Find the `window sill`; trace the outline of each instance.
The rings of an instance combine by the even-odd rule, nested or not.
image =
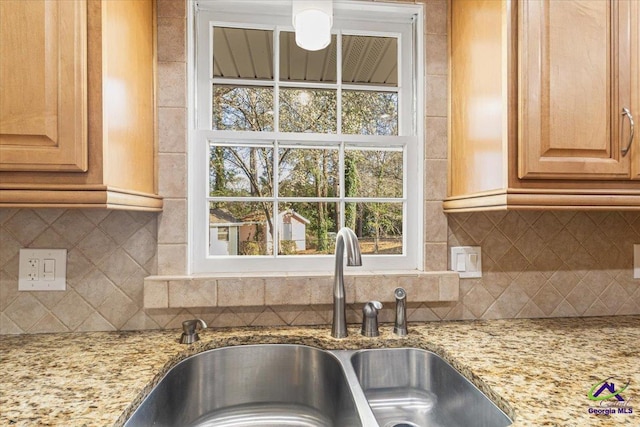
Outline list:
[[[242,273],[238,274],[197,275],[185,276],[148,276],[144,282],[144,309],[261,306],[314,305],[332,304],[333,273],[315,273],[306,275],[299,273]],[[407,291],[407,298],[409,303],[457,301],[459,297],[459,278],[457,273],[449,271],[433,272],[405,271],[373,271],[353,270],[345,274],[346,304],[363,303],[373,300],[384,302],[393,302],[395,288],[402,287]]]

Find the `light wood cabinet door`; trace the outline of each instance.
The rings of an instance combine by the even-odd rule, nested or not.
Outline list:
[[[632,48],[632,71],[631,75],[632,81],[632,95],[633,117],[635,121],[635,132],[634,139],[631,143],[629,156],[631,156],[632,164],[632,179],[636,180],[640,180],[640,2],[634,1],[632,4],[631,14]],[[626,122],[623,126],[627,126]]]
[[[0,4],[0,170],[29,171],[87,171],[87,130],[86,1],[2,0]]]
[[[631,174],[631,156],[622,156],[623,140],[628,137],[628,131],[623,128],[622,108],[631,108],[632,53],[631,12],[635,0],[526,0],[520,3],[519,24],[519,94],[518,177],[526,179],[563,179],[592,180],[629,179]]]

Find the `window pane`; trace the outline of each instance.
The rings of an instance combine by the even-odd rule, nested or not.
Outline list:
[[[385,85],[398,87],[397,57],[397,39],[389,37],[377,37],[367,36],[345,35],[342,40],[342,79],[343,83]]]
[[[327,133],[336,133],[337,126],[336,122],[337,112],[336,90],[305,89],[289,89],[281,88],[280,93],[280,131],[285,132],[304,132]]]
[[[345,209],[345,225],[353,229],[358,237],[361,249],[363,254],[377,254],[386,255],[403,253],[402,242],[402,233],[403,203],[347,203]]]
[[[392,197],[401,198],[403,194],[403,151],[381,150],[363,150],[347,149],[345,153],[345,197],[383,197],[388,198]]]
[[[209,162],[210,196],[233,196],[240,197],[244,196],[267,197],[272,196],[273,192],[272,176],[273,172],[273,147],[257,147],[237,146],[233,147],[214,145],[210,145]]]
[[[281,147],[278,154],[279,158],[279,195],[285,197],[339,197],[339,158],[337,149],[321,149],[290,147]]]
[[[273,31],[267,30],[244,29],[236,28],[214,27],[213,42],[213,69],[214,77],[273,80]]]
[[[295,34],[292,32],[280,32],[280,68],[279,72],[281,81],[301,81],[312,82],[337,83],[336,60],[336,52],[337,40],[336,35],[332,35],[331,42],[327,48],[317,51],[308,51],[297,46],[295,40]]]
[[[386,92],[358,91],[343,91],[342,96],[342,133],[347,134],[376,135],[398,135],[398,93]]]
[[[214,256],[271,255],[273,250],[273,223],[272,219],[273,213],[273,204],[269,202],[210,202],[209,219],[209,255]]]
[[[324,201],[316,202],[281,203],[280,208],[280,254],[295,255],[334,254],[335,236],[338,230],[339,216],[338,203]]]
[[[223,85],[213,85],[213,129],[222,130],[265,131],[273,131],[273,88],[265,87],[243,87]]]

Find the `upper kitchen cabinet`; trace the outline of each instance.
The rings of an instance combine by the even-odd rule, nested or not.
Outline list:
[[[446,212],[500,209],[640,209],[640,145],[637,131],[632,142],[632,124],[640,115],[640,35],[640,2],[633,0],[521,0],[451,0],[450,43],[450,138],[448,199],[443,203]]]
[[[585,0],[575,1],[529,0],[519,4],[519,63],[520,129],[518,144],[519,178],[629,179],[630,170],[630,156],[624,155],[629,135],[622,127],[628,110],[631,115],[631,46],[630,29],[631,5],[629,1],[601,1]]]
[[[86,1],[2,0],[0,8],[0,207],[91,207],[157,211],[162,209],[162,199],[157,195],[155,157],[155,5],[153,0]]]
[[[1,170],[24,170],[39,171],[54,170],[87,171],[86,54],[86,4],[81,2],[15,1],[0,1],[0,138]]]

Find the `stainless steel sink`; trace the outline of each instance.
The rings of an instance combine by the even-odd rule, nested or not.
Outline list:
[[[428,426],[446,426],[501,427],[511,425],[511,421],[504,413],[467,379],[436,354],[425,350],[404,348],[402,349],[384,349],[359,351],[351,356],[351,363],[368,402],[379,425],[385,427]]]
[[[411,427],[444,426],[503,427],[511,424],[511,420],[471,383],[441,358],[433,353],[418,349],[391,349],[326,351],[301,345],[266,344],[221,348],[207,351],[185,359],[172,368],[145,399],[125,424],[125,427],[154,426],[214,427],[281,426],[314,427],[318,426]]]
[[[182,361],[170,370],[125,424],[126,427],[141,426],[195,427],[266,426],[297,426],[304,427],[327,426],[358,426],[362,425],[356,406],[339,361],[330,353],[314,348],[297,345],[252,345],[216,349],[198,354]]]

